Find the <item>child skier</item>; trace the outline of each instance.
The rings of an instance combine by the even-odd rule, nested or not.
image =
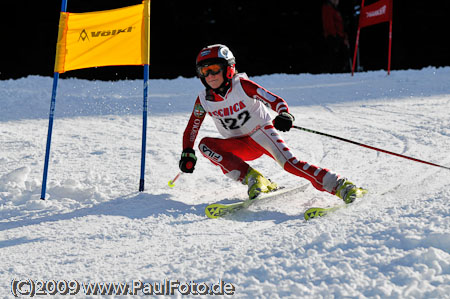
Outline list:
[[[194,108],[183,136],[183,149],[179,165],[182,172],[193,173],[197,159],[193,148],[199,130],[206,114],[211,116],[219,132],[226,139],[206,137],[201,140],[198,148],[202,154],[214,164],[220,167],[225,175],[248,186],[248,194],[250,199],[256,198],[260,193],[267,193],[277,188],[277,184],[264,177],[261,173],[249,166],[245,161],[254,160],[265,154],[276,160],[281,167],[286,171],[309,180],[317,190],[329,192],[349,203],[362,196],[365,190],[357,187],[352,183],[327,169],[318,167],[297,159],[293,154],[276,130],[285,132],[290,130],[295,119],[291,113],[285,100],[248,79],[246,75],[237,73],[235,66],[235,58],[229,48],[223,45],[218,44],[203,48],[198,55],[196,61],[196,70],[198,76],[205,87],[199,94],[194,104]],[[278,113],[273,121],[266,106]]]

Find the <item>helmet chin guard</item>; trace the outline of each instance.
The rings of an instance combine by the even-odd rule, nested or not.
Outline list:
[[[227,66],[226,77],[229,79],[231,79],[234,75],[236,72],[235,68],[235,64],[231,65],[233,66],[229,66],[229,65]]]

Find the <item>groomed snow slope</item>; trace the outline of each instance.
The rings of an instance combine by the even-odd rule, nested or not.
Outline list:
[[[61,79],[58,89],[46,202],[40,196],[52,78],[32,76],[23,79],[0,82],[0,297],[11,298],[11,281],[25,279],[88,282],[126,282],[141,281],[155,284],[166,280],[212,284],[221,280],[235,286],[234,298],[450,298],[450,171],[388,155],[325,137],[296,130],[281,134],[299,159],[330,169],[369,189],[369,195],[357,204],[324,218],[307,222],[303,220],[303,211],[312,206],[328,206],[340,203],[336,197],[316,191],[311,185],[304,192],[258,203],[225,219],[209,219],[204,216],[204,207],[210,203],[245,197],[246,187],[222,176],[221,171],[201,156],[194,173],[181,176],[172,190],[166,183],[178,173],[182,134],[191,112],[196,95],[203,85],[196,79],[150,80],[147,157],[146,192],[137,193],[140,169],[142,85],[141,80],[110,82]],[[394,71],[388,77],[384,71],[341,75],[287,75],[279,74],[250,78],[286,99],[298,125],[450,167],[450,68],[427,68],[422,70]],[[249,164],[281,185],[288,187],[301,186],[308,182],[284,172],[272,159],[264,157]],[[219,136],[208,117],[201,129],[197,141],[204,136]],[[77,298],[86,297],[81,286]]]

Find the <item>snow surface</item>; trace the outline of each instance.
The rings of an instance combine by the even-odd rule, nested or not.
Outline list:
[[[146,192],[137,192],[139,182],[142,116],[142,80],[111,82],[62,79],[58,87],[46,202],[40,198],[52,81],[50,77],[31,76],[23,79],[0,81],[0,297],[12,298],[10,285],[13,279],[53,280],[76,280],[80,282],[161,282],[165,280],[213,284],[222,280],[235,286],[234,298],[450,298],[450,171],[385,154],[333,139],[296,130],[281,134],[299,159],[330,169],[369,189],[366,199],[328,217],[305,222],[302,213],[311,206],[330,206],[340,203],[339,198],[315,190],[312,186],[294,195],[260,202],[225,219],[207,219],[204,214],[205,205],[245,197],[246,187],[227,178],[207,160],[200,156],[194,173],[182,175],[171,190],[166,183],[177,175],[182,135],[201,84],[195,77],[150,81],[146,185]],[[385,71],[329,75],[291,75],[279,74],[251,78],[286,99],[298,125],[450,167],[450,68],[426,68],[421,70],[393,71],[388,77]],[[307,181],[286,173],[271,159],[264,157],[249,164],[281,185],[291,187],[305,185]],[[208,116],[197,140],[205,136],[219,136]],[[80,289],[78,298],[86,297]]]

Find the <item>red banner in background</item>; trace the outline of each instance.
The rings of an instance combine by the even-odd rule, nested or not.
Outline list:
[[[392,20],[392,0],[381,0],[377,2],[367,6],[363,6],[361,9],[359,24],[360,28],[384,22],[388,22]]]
[[[384,22],[389,22],[389,38],[388,61],[388,75],[390,74],[391,58],[392,36],[392,26],[393,4],[393,0],[381,0],[367,6],[364,5],[365,0],[362,0],[361,9],[358,27],[356,37],[355,47],[352,66],[352,76],[353,76],[355,67],[355,63],[357,55],[359,44],[359,37],[361,28]]]

